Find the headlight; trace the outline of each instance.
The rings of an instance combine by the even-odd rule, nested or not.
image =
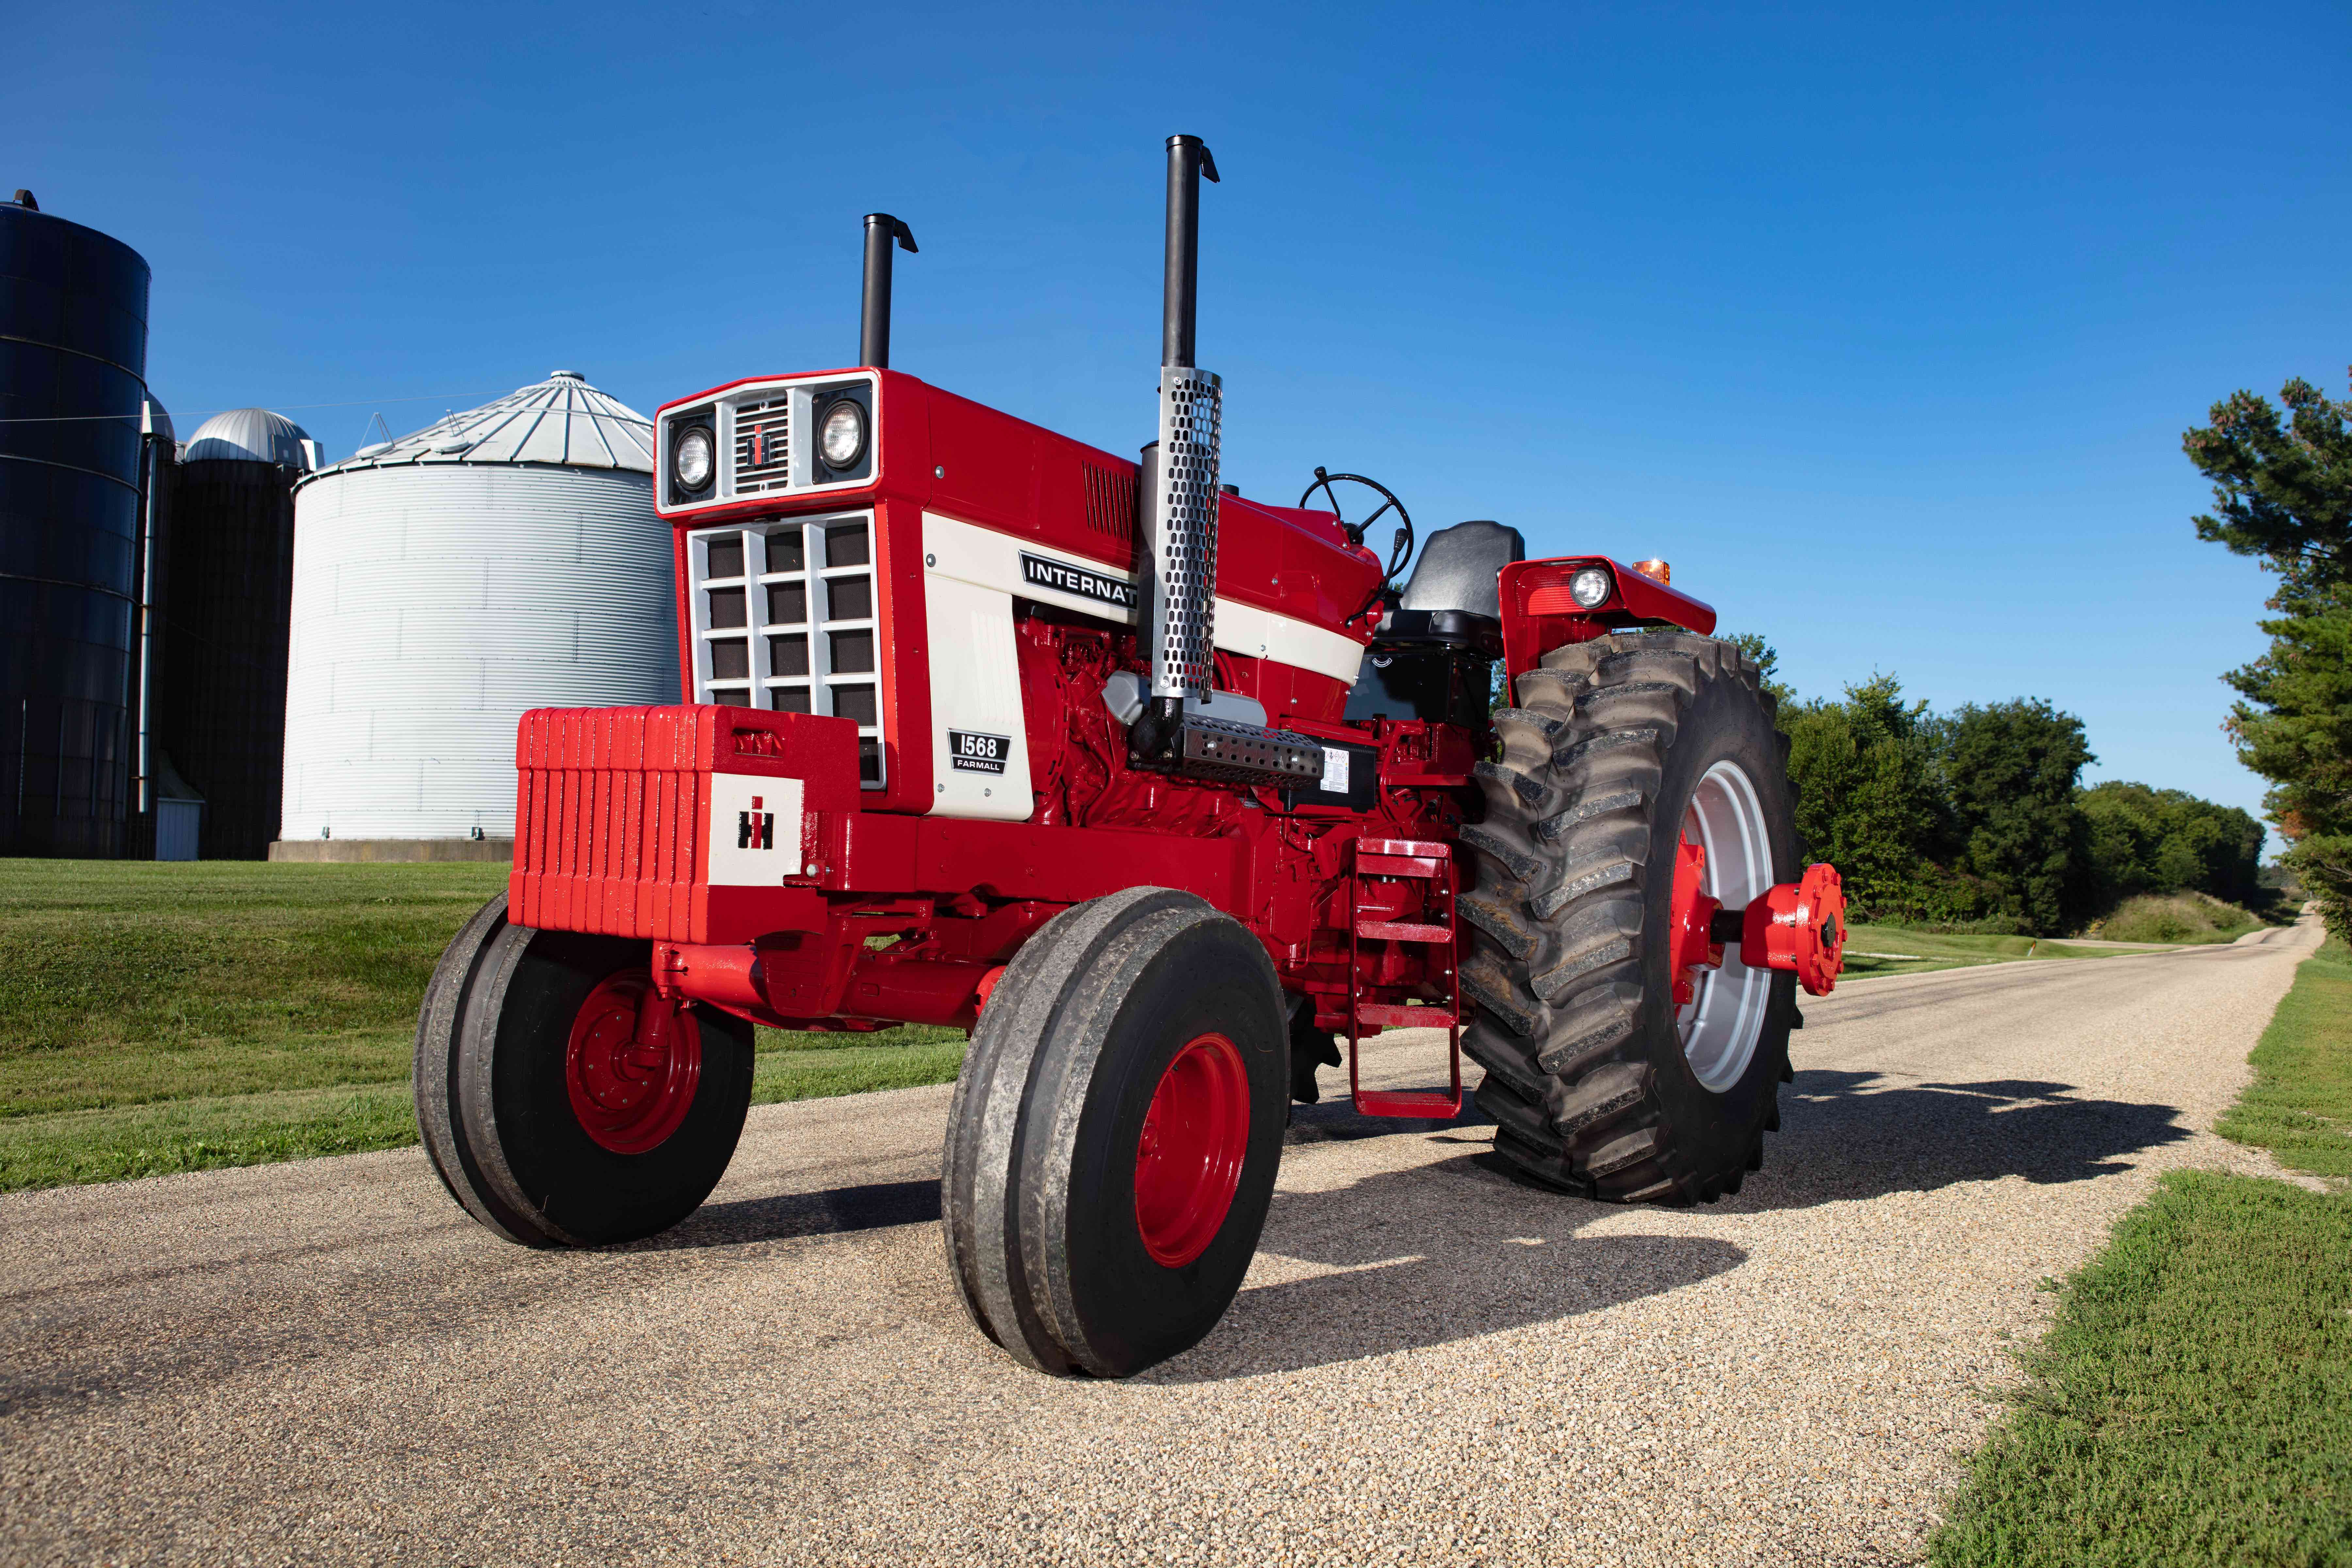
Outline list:
[[[713,447],[711,434],[707,428],[697,426],[688,429],[677,437],[673,449],[673,475],[679,488],[688,491],[700,490],[709,483],[713,473]]]
[[[854,401],[845,398],[834,403],[822,417],[817,445],[824,464],[837,470],[854,467],[864,453],[866,438],[866,419],[863,408]]]
[[[1579,606],[1588,609],[1597,607],[1610,596],[1613,585],[1610,573],[1601,567],[1585,567],[1574,574],[1570,583],[1570,595]]]

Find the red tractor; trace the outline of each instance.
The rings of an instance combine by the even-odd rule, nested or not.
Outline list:
[[[862,363],[852,369],[739,380],[660,409],[656,501],[674,529],[685,705],[530,711],[520,723],[516,853],[508,893],[475,916],[441,959],[420,1014],[415,1088],[425,1146],[451,1194],[485,1226],[525,1246],[627,1242],[678,1223],[713,1190],[736,1146],[752,1089],[753,1026],[861,1032],[913,1021],[971,1031],[945,1136],[942,1212],[950,1264],[975,1322],[1015,1359],[1054,1373],[1123,1376],[1198,1342],[1236,1294],[1268,1210],[1291,1102],[1382,1029],[1444,1026],[1454,1051],[1446,1090],[1353,1094],[1365,1116],[1454,1117],[1466,1049],[1500,1158],[1529,1183],[1605,1201],[1713,1202],[1759,1167],[1798,1016],[1795,990],[1828,991],[1845,940],[1836,872],[1801,865],[1782,741],[1755,666],[1664,574],[1591,555],[1527,561],[1515,529],[1471,521],[1433,533],[1413,561],[1412,523],[1396,498],[1349,524],[1322,468],[1296,507],[1247,500],[1219,479],[1220,382],[1193,359],[1199,179],[1218,174],[1197,137],[1171,139],[1159,439],[1129,462],[887,368],[892,247],[916,248],[905,224],[867,217]],[[1400,525],[1385,566],[1363,537],[1391,509]],[[1513,702],[1492,707],[1497,659]]]

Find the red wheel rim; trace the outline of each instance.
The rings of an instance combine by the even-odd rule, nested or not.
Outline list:
[[[1199,1036],[1181,1049],[1161,1076],[1145,1118],[1137,1151],[1135,1200],[1139,1228],[1148,1254],[1163,1267],[1179,1268],[1201,1257],[1221,1229],[1235,1194],[1248,1143],[1250,1097],[1246,1073],[1238,1048],[1222,1034]]]
[[[638,1040],[640,1013],[654,992],[649,973],[638,972],[612,975],[592,991],[573,1020],[567,1048],[566,1080],[572,1106],[583,1131],[602,1148],[622,1154],[644,1153],[660,1145],[677,1131],[691,1107],[698,1082],[700,1063],[698,1030],[690,1012],[673,1011],[652,1044]]]

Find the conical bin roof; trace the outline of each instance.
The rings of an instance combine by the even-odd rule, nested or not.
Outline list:
[[[652,423],[642,415],[591,385],[575,371],[557,370],[544,380],[472,410],[449,415],[432,426],[390,441],[362,448],[351,458],[320,470],[311,479],[358,468],[448,464],[507,465],[540,464],[652,473],[655,463]]]

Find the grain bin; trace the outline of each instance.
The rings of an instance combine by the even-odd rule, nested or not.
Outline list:
[[[652,433],[646,418],[564,370],[546,381],[312,473],[298,483],[281,835],[271,858],[425,858],[503,857],[513,834],[515,723],[528,708],[678,701],[670,535],[652,510]]]
[[[195,429],[173,472],[170,535],[155,682],[154,738],[162,758],[205,805],[192,851],[206,858],[262,858],[279,829],[294,528],[293,484],[319,464],[322,449],[298,425],[267,409],[243,408],[218,414]]]
[[[0,205],[0,854],[110,857],[124,852],[134,735],[132,731],[134,615],[152,440],[142,433],[150,268],[140,254],[110,237],[38,210],[25,193]]]

